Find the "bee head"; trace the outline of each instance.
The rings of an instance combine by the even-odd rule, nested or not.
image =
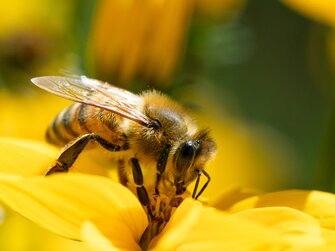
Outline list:
[[[216,152],[216,146],[214,140],[208,137],[208,130],[202,130],[197,133],[192,139],[189,139],[181,143],[175,152],[173,159],[174,164],[175,168],[175,178],[174,182],[176,187],[176,194],[178,195],[184,193],[188,184],[195,179],[197,175],[204,167],[209,160],[213,158]]]

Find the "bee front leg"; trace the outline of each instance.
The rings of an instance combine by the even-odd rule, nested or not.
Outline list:
[[[93,134],[86,134],[80,137],[68,145],[61,154],[58,158],[55,165],[45,174],[46,176],[59,172],[68,172],[69,169],[73,164],[79,155],[90,141],[94,141],[100,144],[101,146],[110,151],[118,151],[122,148],[120,146],[114,145],[104,139],[100,136],[96,134],[92,133]]]
[[[168,145],[163,151],[160,155],[158,160],[157,163],[157,171],[155,187],[155,194],[158,195],[159,195],[159,191],[158,188],[161,178],[161,177],[165,170],[169,154],[171,148],[172,147]]]

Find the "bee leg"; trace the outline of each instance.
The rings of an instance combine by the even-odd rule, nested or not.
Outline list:
[[[58,158],[56,162],[56,165],[51,168],[46,174],[46,176],[54,173],[61,172],[68,172],[69,169],[73,164],[79,155],[85,147],[90,141],[95,141],[101,145],[101,146],[110,151],[118,151],[120,150],[120,146],[114,145],[104,139],[100,136],[96,134],[92,133],[93,134],[88,134],[84,135],[77,139],[69,145],[66,148],[61,154]]]
[[[125,165],[125,161],[123,159],[119,159],[118,162],[118,172],[119,180],[122,185],[127,186],[128,180],[127,173],[126,175],[125,168],[126,168]]]
[[[197,190],[199,185],[201,175],[201,171],[197,169],[196,168],[197,177],[195,185],[193,190],[192,197],[193,198],[195,198],[197,194]]]
[[[153,219],[153,214],[150,205],[150,200],[147,192],[144,186],[143,185],[143,177],[140,165],[139,164],[138,159],[134,158],[131,158],[130,161],[132,168],[133,178],[136,185],[136,190],[138,198],[141,204],[147,208],[148,214],[151,219]]]
[[[179,179],[175,179],[175,182],[174,182],[176,189],[176,195],[180,195],[184,193],[186,191],[186,187],[184,181]]]
[[[161,179],[161,177],[165,170],[171,146],[167,146],[160,155],[158,160],[157,163],[157,173],[155,187],[155,194],[158,195],[159,195],[158,187]]]
[[[196,183],[194,189],[192,196],[192,198],[197,199],[198,199],[198,198],[204,191],[208,185],[211,179],[208,173],[204,170],[196,170],[198,171]],[[198,193],[197,192],[198,184],[199,186],[200,177],[202,173],[207,177],[207,181],[206,182]]]

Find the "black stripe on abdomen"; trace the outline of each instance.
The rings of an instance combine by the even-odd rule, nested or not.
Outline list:
[[[73,105],[71,106],[65,110],[65,111],[62,115],[62,121],[64,128],[68,134],[74,138],[75,138],[81,135],[75,131],[74,130],[72,126],[74,121],[72,120],[74,119],[75,105]]]
[[[79,110],[78,113],[78,119],[79,125],[83,131],[89,132],[89,133],[91,132],[87,126],[86,124],[87,120],[86,110],[87,110],[88,105],[84,104],[80,104]]]
[[[59,121],[59,114],[53,121],[48,129],[46,133],[46,137],[47,141],[53,144],[58,145],[62,145],[66,144],[69,140],[62,134],[59,128],[60,125],[58,121]]]

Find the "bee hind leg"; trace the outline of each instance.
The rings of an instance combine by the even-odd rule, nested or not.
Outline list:
[[[90,141],[94,141],[100,144],[101,146],[110,151],[118,151],[121,149],[120,146],[114,145],[104,139],[100,136],[96,134],[92,133],[93,134],[86,134],[80,137],[68,145],[58,158],[55,165],[45,174],[46,176],[50,175],[54,173],[63,172],[68,172],[69,169],[73,164],[79,155]]]

